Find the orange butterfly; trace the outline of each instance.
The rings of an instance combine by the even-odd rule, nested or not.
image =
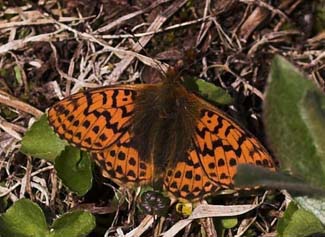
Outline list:
[[[159,180],[163,179],[164,188],[171,194],[179,199],[194,200],[201,198],[218,190],[222,187],[232,187],[237,164],[252,164],[262,166],[274,170],[275,166],[270,155],[257,139],[228,117],[221,111],[195,94],[188,91],[178,80],[168,80],[162,83],[154,84],[126,85],[104,87],[75,94],[62,100],[49,109],[48,116],[50,123],[59,136],[80,148],[91,152],[93,157],[102,169],[103,175],[111,179],[120,185],[131,187],[155,183]]]

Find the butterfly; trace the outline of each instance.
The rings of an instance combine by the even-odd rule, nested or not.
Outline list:
[[[55,132],[62,138],[83,150],[90,151],[95,161],[101,168],[103,176],[110,178],[120,186],[133,187],[162,181],[164,189],[173,197],[193,201],[214,193],[220,189],[232,187],[238,164],[251,164],[265,167],[271,170],[275,170],[275,165],[269,153],[253,135],[242,128],[232,119],[219,109],[185,87],[180,80],[168,79],[162,82],[154,84],[144,84],[108,86],[76,93],[58,102],[48,110],[48,119]]]

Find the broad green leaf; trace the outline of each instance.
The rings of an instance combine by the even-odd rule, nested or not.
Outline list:
[[[39,120],[34,123],[30,129],[26,133],[24,137],[23,136],[21,151],[26,154],[39,158],[48,160],[52,162],[54,161],[56,157],[60,155],[60,154],[64,149],[67,143],[59,138],[54,132],[48,124],[47,119],[44,114]]]
[[[320,221],[321,221],[324,226],[325,224],[325,198],[320,199],[316,199],[307,197],[296,197],[295,199],[299,204],[302,208],[311,212],[316,216],[317,216]]]
[[[200,79],[199,79],[195,81],[198,87],[199,93],[207,99],[213,102],[224,105],[227,105],[232,103],[232,97],[223,89],[214,85],[215,84],[210,83]]]
[[[294,202],[291,202],[286,209],[282,218],[279,219],[277,225],[277,232],[279,236],[283,236],[285,230],[290,223],[293,215],[299,208],[298,207]]]
[[[73,212],[67,213],[63,215],[59,218],[55,220],[52,226],[51,231],[51,237],[74,237],[87,236],[95,227],[95,220],[94,216],[90,213],[86,211],[75,211]]]
[[[325,187],[325,172],[324,167],[325,157],[319,156],[319,152],[317,147],[319,144],[313,135],[317,134],[309,129],[315,125],[307,125],[307,120],[302,115],[302,104],[311,102],[306,97],[307,93],[313,93],[320,94],[312,82],[308,80],[294,67],[282,57],[276,56],[273,61],[271,71],[269,78],[269,85],[266,94],[264,110],[264,122],[269,143],[275,155],[280,162],[282,169],[290,170],[295,176],[302,177],[304,180],[320,187]]]
[[[49,233],[46,221],[43,212],[39,206],[31,201],[27,199],[22,199],[17,201],[8,209],[6,213],[2,214],[0,217],[0,236],[3,237],[46,237]]]
[[[300,105],[300,109],[301,115],[307,127],[314,142],[315,142],[316,150],[319,156],[325,158],[325,100],[325,96],[321,92],[317,91],[307,91],[301,101]],[[321,165],[325,166],[325,162],[321,162]],[[325,167],[322,168],[325,170]]]
[[[57,171],[58,175],[62,180],[65,185],[72,191],[76,193],[81,196],[88,192],[91,187],[92,183],[92,176],[91,163],[89,155],[87,152],[80,151],[78,148],[67,146],[65,150],[61,154],[55,161],[55,168]]]
[[[220,87],[218,87],[213,84],[200,79],[187,78],[184,83],[187,88],[191,90],[196,91],[202,96],[208,100],[215,103],[223,105],[227,105],[232,103],[233,102],[232,98],[225,90]]]
[[[290,207],[290,205],[295,205],[291,203],[285,212],[284,217],[279,220],[277,227],[278,237],[293,237],[291,236],[299,237],[303,237],[318,233],[325,233],[325,228],[315,215],[303,209],[297,209],[297,207]]]

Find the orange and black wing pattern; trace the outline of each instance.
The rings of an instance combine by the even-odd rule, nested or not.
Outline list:
[[[232,187],[234,182],[238,164],[251,164],[265,167],[271,170],[275,170],[275,166],[270,155],[257,139],[248,132],[242,129],[239,125],[229,118],[221,111],[199,98],[196,98],[201,102],[200,110],[200,114],[193,137],[192,149],[189,150],[188,155],[184,160],[177,163],[175,169],[168,172],[165,181],[165,188],[174,195],[183,199],[190,200],[201,198],[216,191],[222,187]]]
[[[132,117],[134,113],[135,102],[135,98],[145,86],[141,85],[124,85],[122,86],[116,86],[104,87],[88,91],[77,93],[60,101],[48,110],[48,116],[49,122],[59,136],[74,145],[84,150],[90,151],[96,163],[100,166],[103,176],[111,179],[119,185],[128,186],[140,185],[151,181],[153,165],[149,161],[145,162],[140,156],[132,141],[133,137],[130,130],[132,123]]]
[[[103,175],[124,186],[137,186],[157,180],[161,177],[161,171],[157,171],[160,162],[153,157],[151,152],[146,153],[138,151],[144,144],[139,145],[139,134],[134,134],[137,129],[133,129],[134,124],[139,124],[135,119],[143,116],[134,116],[135,114],[140,115],[149,111],[138,111],[141,106],[136,105],[142,101],[135,98],[143,98],[151,93],[147,94],[150,85],[124,85],[120,86],[105,87],[75,94],[62,100],[49,109],[48,118],[51,125],[60,137],[82,149],[90,151],[95,161],[100,165]],[[243,129],[221,111],[199,97],[190,93],[184,95],[193,97],[198,113],[183,115],[182,110],[174,112],[179,116],[194,116],[190,118],[185,118],[180,121],[194,121],[193,133],[189,133],[191,139],[183,139],[192,143],[185,150],[184,159],[175,160],[167,167],[161,167],[165,172],[164,188],[178,198],[189,200],[199,199],[216,191],[222,187],[232,187],[238,164],[252,164],[262,166],[274,171],[275,167],[270,155],[254,136]],[[146,108],[157,106],[163,112],[167,109],[165,105],[161,103],[165,97],[156,91],[153,98],[141,102],[150,103]],[[146,132],[146,128],[149,124],[159,126],[166,118],[158,112],[156,117],[151,117],[157,121],[141,121],[141,131]],[[171,143],[168,139],[161,144],[154,144],[147,150],[152,151],[159,150],[158,154],[168,154],[161,145]],[[164,137],[174,133],[164,131],[168,129],[175,129],[176,125],[167,123],[165,129],[159,131],[166,134],[150,134]],[[168,148],[173,148],[174,144],[169,144]],[[166,89],[159,92],[166,92]]]
[[[237,169],[237,165],[242,164],[249,164],[261,166],[274,170],[275,167],[271,157],[269,154],[256,138],[246,131],[241,128],[233,121],[223,115],[223,112],[215,110],[202,109],[200,119],[197,125],[195,136],[195,149],[200,154],[199,159],[204,171],[211,180],[222,185],[229,186],[233,184],[234,177]]]
[[[164,181],[164,188],[175,197],[186,200],[193,200],[198,199],[213,193],[220,189],[221,187],[211,180],[204,171],[199,159],[200,155],[196,150],[193,150],[188,153],[188,155],[183,161],[177,162],[175,167],[168,169]]]
[[[116,142],[129,128],[132,115],[134,108],[134,99],[137,93],[132,86],[124,86],[122,87],[103,87],[98,89],[77,93],[60,101],[48,110],[48,116],[49,122],[59,136],[78,147],[84,150],[97,151],[101,151],[107,148]]]
[[[152,178],[153,168],[152,164],[143,160],[140,156],[132,141],[132,137],[127,131],[119,140],[108,149],[100,152],[92,153],[92,156],[96,162],[101,168],[102,174],[103,176],[112,179],[116,183],[121,186],[134,186],[134,184],[140,185],[145,184],[150,182]]]

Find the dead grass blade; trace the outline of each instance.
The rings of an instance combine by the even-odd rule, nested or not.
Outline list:
[[[212,217],[216,217],[237,216],[246,213],[256,208],[259,205],[231,205],[227,206],[221,205],[211,205],[203,204],[195,208],[192,214],[186,219],[182,220],[178,222],[161,236],[166,237],[172,237],[174,236],[180,231],[188,225],[195,219]]]

